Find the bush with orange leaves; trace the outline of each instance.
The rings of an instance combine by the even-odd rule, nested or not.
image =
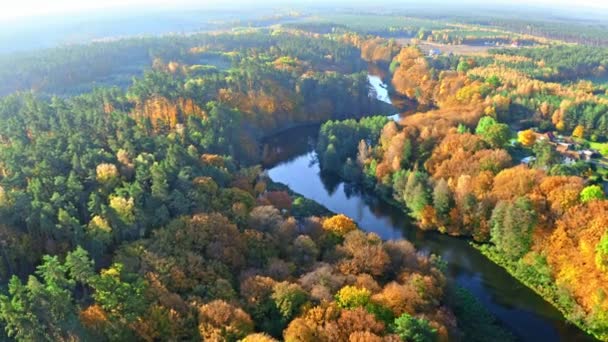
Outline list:
[[[203,305],[199,309],[199,332],[204,341],[216,341],[237,340],[243,338],[253,331],[254,326],[252,321],[248,314],[241,309],[221,300],[216,300]]]
[[[84,326],[91,329],[95,331],[100,331],[105,328],[106,325],[110,323],[108,319],[108,315],[99,304],[94,304],[79,312],[80,319]]]
[[[253,334],[246,336],[243,340],[242,338],[241,342],[277,342],[279,341],[266,334],[262,333],[255,333],[257,334]]]
[[[330,303],[315,307],[309,310],[302,316],[292,321],[284,332],[284,338],[286,342],[305,341],[348,341],[352,334],[361,333],[370,333],[377,336],[382,336],[385,329],[385,325],[377,320],[373,315],[362,308],[358,308],[350,310],[341,310],[334,305],[334,303]]]
[[[342,245],[337,248],[338,252],[342,253],[344,256],[339,263],[338,268],[345,274],[349,274],[354,275],[362,273],[367,273],[373,276],[382,276],[387,270],[390,260],[389,256],[384,249],[382,241],[379,236],[373,233],[365,233],[358,230],[354,230],[347,234]]]
[[[323,229],[327,231],[331,232],[339,236],[344,236],[348,233],[352,231],[359,229],[356,224],[353,220],[346,216],[342,214],[338,214],[331,217],[323,221]]]

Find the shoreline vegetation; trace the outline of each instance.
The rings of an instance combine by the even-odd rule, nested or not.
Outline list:
[[[451,235],[452,238],[468,240],[470,245],[485,257],[492,262],[503,269],[519,282],[533,291],[560,312],[564,319],[573,324],[591,336],[600,340],[603,338],[583,322],[583,318],[581,313],[573,313],[571,308],[577,304],[571,298],[568,298],[568,294],[556,287],[552,279],[544,283],[539,283],[530,279],[530,269],[522,269],[522,264],[513,261],[501,256],[497,250],[491,245],[487,243],[480,243],[476,242],[469,236]],[[370,191],[382,201],[400,210],[404,214],[416,219],[416,217],[412,215],[410,210],[401,203],[383,193],[377,192],[374,186],[370,186],[370,183],[356,183],[362,186],[368,191]],[[346,178],[341,174],[337,174],[344,182],[353,181]],[[415,227],[422,231],[428,231],[428,228],[424,229],[416,222]],[[437,229],[437,234],[446,234]]]
[[[517,263],[500,256],[496,250],[489,244],[482,244],[474,242],[470,237],[460,236],[451,236],[451,238],[468,240],[470,245],[485,257],[492,262],[503,269],[519,282],[538,294],[542,299],[549,303],[560,312],[564,319],[575,325],[583,331],[596,338],[601,339],[581,321],[581,317],[573,317],[571,312],[567,309],[573,306],[571,299],[565,299],[565,302],[559,300],[560,290],[551,283],[538,284],[526,278],[526,276],[518,267]],[[405,215],[416,218],[411,216],[411,212],[400,203],[389,197],[387,197],[383,194],[374,192],[374,187],[365,187],[366,191],[370,191],[382,201],[400,210]],[[427,231],[426,229],[422,229],[418,224],[414,224],[416,228],[422,231]],[[337,175],[344,181],[346,181],[342,175]],[[437,230],[436,234],[443,234]],[[364,186],[366,184],[358,184]]]
[[[601,337],[588,328],[581,320],[581,317],[573,317],[569,309],[573,303],[565,303],[560,300],[559,290],[552,284],[538,284],[526,278],[518,268],[517,264],[503,258],[489,245],[478,244],[474,242],[470,242],[471,245],[487,258],[508,272],[513,277],[521,283],[536,293],[560,312],[567,321],[575,325],[585,332],[598,339]]]
[[[449,294],[449,298],[450,306],[454,308],[457,320],[463,336],[468,342],[475,341],[483,342],[488,340],[505,342],[510,341],[516,341],[515,336],[510,332],[475,298],[471,292],[466,289],[455,284],[447,283],[447,290]],[[291,211],[296,217],[302,217],[308,215],[323,216],[328,217],[338,214],[290,189],[287,185],[268,179],[268,190],[275,191],[286,191],[293,199],[293,205]],[[398,209],[404,209],[396,203],[385,198],[379,198]],[[408,215],[407,211],[403,210],[403,215]]]

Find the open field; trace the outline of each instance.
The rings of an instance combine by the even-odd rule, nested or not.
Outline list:
[[[397,41],[403,45],[413,44],[417,44],[426,55],[432,49],[439,49],[442,54],[447,54],[452,53],[455,55],[470,55],[483,56],[487,55],[489,50],[497,46],[484,46],[462,45],[451,45],[429,42],[424,41],[420,41],[416,39],[405,38],[397,39]]]
[[[598,151],[598,152],[604,156],[608,156],[608,143],[589,142],[591,148]]]

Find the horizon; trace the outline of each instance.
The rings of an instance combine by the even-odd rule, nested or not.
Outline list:
[[[356,9],[370,8],[368,2],[359,0],[353,1],[335,0],[330,3],[318,0],[309,1],[295,0],[269,0],[262,2],[251,0],[240,0],[228,5],[219,0],[209,0],[202,4],[194,0],[178,0],[170,2],[159,0],[115,0],[99,1],[99,0],[84,2],[76,0],[61,0],[50,2],[42,0],[26,0],[9,5],[5,4],[0,12],[0,22],[13,23],[23,22],[33,18],[56,18],[71,15],[86,15],[103,11],[130,11],[144,7],[146,12],[213,9],[226,10],[243,10],[248,7],[254,7],[261,9],[295,7],[299,9],[325,7],[329,5],[338,6],[347,6]],[[565,10],[568,11],[560,14],[575,17],[583,14],[596,16],[603,15],[595,11],[600,11],[608,14],[608,2],[597,0],[582,0],[574,4],[569,0],[536,0],[532,2],[524,0],[503,0],[489,4],[480,0],[466,0],[455,4],[449,1],[441,0],[400,2],[392,0],[384,0],[380,4],[396,10],[417,7],[426,9],[438,5],[449,8],[457,9],[463,7],[478,6],[483,10],[487,10],[521,6],[531,9],[541,9],[561,12]],[[373,7],[378,7],[379,3],[374,3]]]

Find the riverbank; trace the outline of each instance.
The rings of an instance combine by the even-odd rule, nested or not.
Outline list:
[[[562,289],[558,288],[554,281],[549,281],[539,282],[538,279],[543,279],[551,275],[540,274],[536,268],[530,265],[524,265],[523,259],[518,262],[510,261],[497,252],[494,247],[489,244],[482,244],[472,241],[471,236],[456,236],[439,232],[437,229],[436,233],[445,235],[455,238],[463,238],[468,240],[470,245],[477,250],[485,257],[492,262],[503,269],[516,280],[528,288],[533,291],[562,314],[566,321],[574,325],[596,339],[604,341],[608,340],[608,336],[599,334],[592,330],[583,320],[584,315],[576,302]],[[358,183],[375,194],[384,202],[400,210],[405,214],[411,217],[408,209],[395,200],[377,191],[365,182]],[[415,226],[422,231],[428,231],[423,229],[416,222]],[[341,179],[345,179],[343,175],[338,175]]]
[[[490,245],[471,242],[471,246],[476,249],[483,255],[497,265],[506,270],[509,274],[541,297],[562,313],[565,319],[596,339],[605,341],[608,340],[608,336],[599,334],[593,330],[584,322],[582,313],[572,312],[578,310],[582,310],[572,298],[565,296],[562,290],[553,282],[535,283],[527,272],[538,272],[535,268],[522,266],[520,262],[516,262],[508,260],[501,255]]]
[[[471,236],[456,236],[444,233],[438,230],[434,233],[444,235],[459,239],[466,239],[473,248],[480,252],[483,256],[496,265],[503,269],[516,280],[537,294],[545,301],[550,304],[562,314],[565,320],[596,339],[604,341],[608,340],[608,336],[599,334],[592,330],[583,320],[584,314],[578,305],[567,293],[564,289],[560,289],[555,283],[550,274],[541,274],[533,265],[525,264],[522,259],[516,262],[507,259],[495,250],[495,248],[488,243],[484,244],[473,242]],[[376,190],[370,183],[362,181],[357,183],[368,191],[372,192],[384,202],[411,217],[409,210],[396,200]],[[417,221],[414,225],[421,231],[429,231],[421,228]],[[341,174],[336,175],[344,181],[349,181]],[[545,281],[539,281],[539,279],[545,279]],[[537,259],[536,262],[543,262]]]
[[[453,282],[449,282],[446,287],[445,304],[452,309],[457,321],[458,328],[462,334],[461,338],[468,342],[476,342],[495,341],[508,342],[517,340],[513,333],[500,323],[496,316],[491,313],[475,296],[471,291]],[[291,210],[291,214],[295,217],[318,216],[331,216],[341,212],[331,210],[325,206],[291,189],[288,185],[268,179],[268,190],[279,191],[286,191],[294,200],[294,205]],[[447,269],[443,269],[442,272],[447,273]]]
[[[276,182],[283,183],[295,192],[324,206],[333,212],[345,214],[352,218],[364,231],[373,232],[386,240],[407,239],[424,255],[434,254],[441,257],[446,263],[446,274],[448,282],[469,291],[484,308],[521,341],[591,341],[590,337],[574,325],[567,323],[559,311],[533,291],[519,282],[507,272],[470,246],[466,238],[455,238],[435,232],[426,232],[418,229],[401,206],[390,205],[373,193],[351,183],[347,183],[329,174],[320,172],[317,156],[314,150],[314,137],[297,137],[307,133],[297,130],[273,140],[272,149],[282,146],[284,150],[293,140],[311,141],[307,148],[301,149],[302,144],[297,144],[297,150],[284,154],[284,159],[267,167],[268,176]]]

